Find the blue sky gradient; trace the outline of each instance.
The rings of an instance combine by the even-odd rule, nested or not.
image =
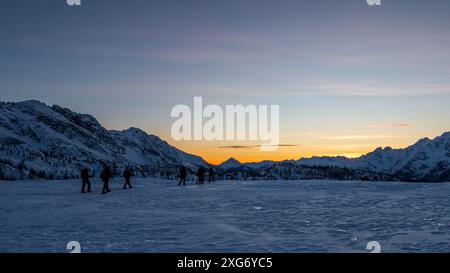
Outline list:
[[[74,110],[93,114],[109,129],[125,129],[133,125],[160,136],[176,146],[218,162],[232,155],[242,160],[295,158],[314,155],[338,155],[357,156],[379,146],[405,147],[421,137],[434,137],[450,129],[450,0],[383,0],[381,7],[369,7],[364,0],[292,0],[273,1],[259,0],[203,1],[197,0],[175,1],[156,1],[82,0],[82,7],[69,7],[64,0],[27,1],[23,0],[0,0],[0,101],[35,99],[68,107]],[[169,135],[171,123],[170,109],[178,103],[192,105],[193,96],[203,96],[206,104],[279,104],[281,113],[281,142],[300,146],[282,148],[276,153],[245,152],[219,149],[224,143],[173,142]]]

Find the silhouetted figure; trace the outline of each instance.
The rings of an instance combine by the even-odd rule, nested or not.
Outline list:
[[[204,178],[205,172],[206,172],[204,167],[202,166],[201,166],[198,171],[197,174],[197,184],[204,184]]]
[[[102,194],[105,194],[111,191],[109,188],[109,180],[112,178],[110,168],[108,166],[104,168],[100,176],[104,184],[102,191]]]
[[[215,180],[215,173],[212,166],[211,165],[208,171],[208,182],[214,182]]]
[[[181,186],[182,182],[184,187],[186,185],[187,171],[185,167],[183,165],[180,170],[180,180],[178,185]]]
[[[93,175],[91,176],[90,177],[89,172],[88,168],[83,168],[81,171],[82,186],[81,193],[85,193],[85,189],[87,185],[87,192],[92,192],[91,190],[91,186],[90,179],[88,178],[93,177]]]
[[[133,189],[133,187],[130,182],[130,178],[134,175],[133,174],[129,168],[127,166],[123,173],[123,176],[125,180],[125,183],[122,188],[125,189],[127,189],[127,185],[131,190],[132,187]]]

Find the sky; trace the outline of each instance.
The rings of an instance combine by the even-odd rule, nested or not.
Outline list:
[[[78,112],[93,114],[106,128],[122,130],[134,126],[158,136],[184,151],[199,155],[212,163],[220,163],[231,156],[243,162],[291,159],[315,156],[341,156],[356,157],[380,147],[404,148],[424,137],[434,138],[450,129],[450,0],[382,0],[382,6],[370,6],[363,0],[187,0],[180,1],[83,0],[80,7],[69,7],[64,0],[0,0],[0,101],[39,100],[51,105],[58,104]],[[177,104],[192,106],[194,96],[202,96],[205,104],[280,105],[280,147],[274,152],[263,152],[251,141],[175,141],[169,132],[175,119],[170,116],[171,109]]]

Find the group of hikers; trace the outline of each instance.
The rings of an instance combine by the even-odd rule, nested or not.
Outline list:
[[[106,166],[102,171],[100,177],[101,178],[103,182],[103,186],[101,194],[105,194],[111,192],[110,188],[109,187],[109,182],[112,177],[112,173],[110,167]],[[94,177],[95,173],[91,175],[89,175],[89,171],[87,168],[83,168],[81,171],[82,186],[81,193],[86,193],[85,189],[86,189],[87,186],[87,191],[88,193],[92,192],[90,178]],[[122,189],[133,188],[133,187],[130,180],[132,176],[134,176],[130,168],[126,167],[123,173],[123,176],[125,180],[125,182],[122,188]]]
[[[103,169],[100,176],[103,182],[103,186],[101,194],[106,194],[110,192],[109,183],[113,176],[110,167],[106,165]],[[90,178],[94,177],[95,173],[90,176],[88,168],[83,168],[81,171],[81,176],[82,184],[81,193],[88,193],[92,192]],[[122,174],[125,182],[122,189],[130,189],[134,187],[131,184],[131,178],[134,174],[129,167],[126,167]],[[196,184],[201,185],[205,183],[205,178],[206,170],[202,165],[198,170],[196,174],[197,178]],[[180,169],[180,177],[179,186],[186,185],[186,180],[188,173],[186,167],[182,166]],[[208,170],[208,182],[215,182],[215,173],[211,165]]]
[[[206,169],[202,166],[201,165],[196,174],[197,178],[196,184],[200,185],[204,184],[205,180]],[[183,185],[185,186],[186,185],[187,171],[186,167],[182,166],[180,170],[180,177],[179,186]],[[213,166],[210,166],[208,172],[208,182],[214,182],[215,180],[215,173],[212,167]]]

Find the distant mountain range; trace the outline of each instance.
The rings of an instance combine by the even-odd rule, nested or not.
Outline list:
[[[323,157],[303,158],[296,161],[290,160],[279,162],[266,161],[257,163],[248,163],[242,164],[234,159],[230,159],[218,166],[225,171],[239,177],[250,174],[249,177],[255,177],[270,179],[330,179],[353,180],[368,180],[375,181],[379,180],[392,181],[429,182],[442,182],[450,181],[450,132],[448,132],[432,140],[425,138],[420,140],[415,144],[404,149],[380,148],[366,155],[353,159],[342,157]]]
[[[156,177],[175,178],[181,165],[186,166],[192,175],[199,166],[210,165],[199,156],[186,153],[170,145],[156,136],[148,134],[136,128],[120,131],[107,130],[91,115],[77,113],[57,105],[49,106],[38,101],[25,101],[14,103],[0,102],[0,180],[34,179],[32,178],[53,179],[75,178],[79,176],[80,168],[86,166],[99,171],[104,164],[109,164],[118,174],[126,166],[133,166],[137,175]],[[278,162],[266,161],[255,163],[242,163],[232,158],[216,167],[216,171],[221,179],[256,179],[275,180],[316,179],[406,181],[441,182],[450,180],[450,132],[431,140],[426,138],[405,149],[380,148],[371,153],[355,159],[340,157],[316,157],[305,159]]]

